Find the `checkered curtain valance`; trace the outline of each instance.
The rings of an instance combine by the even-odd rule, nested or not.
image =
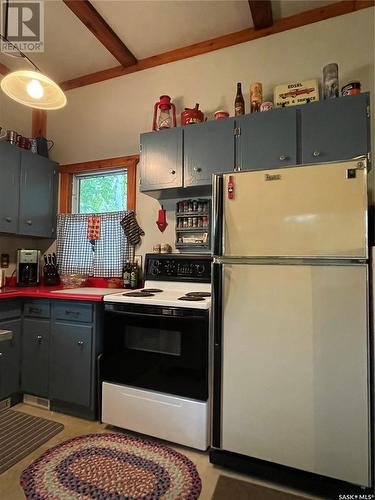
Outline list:
[[[124,263],[130,259],[132,252],[120,223],[128,212],[121,211],[101,214],[59,214],[57,220],[57,261],[60,274],[68,274],[77,273],[88,274],[95,277],[114,277],[121,276]],[[100,217],[100,238],[91,243],[87,237],[89,220],[93,216]]]

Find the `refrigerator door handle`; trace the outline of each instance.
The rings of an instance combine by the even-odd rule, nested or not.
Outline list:
[[[212,321],[211,325],[213,332],[213,387],[212,410],[212,445],[217,448],[221,448],[221,425],[222,391],[222,313],[223,300],[222,296],[223,284],[223,266],[218,263],[212,263],[212,278],[213,290],[211,316]]]
[[[222,255],[223,248],[222,247],[222,237],[223,223],[222,219],[223,209],[223,175],[213,175],[213,215],[214,213],[212,228],[213,256],[218,256]]]

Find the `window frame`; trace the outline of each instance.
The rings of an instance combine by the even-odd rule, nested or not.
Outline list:
[[[72,199],[73,177],[76,174],[83,174],[103,170],[103,174],[107,170],[112,171],[118,168],[127,169],[127,210],[131,211],[135,211],[136,207],[136,170],[139,159],[139,155],[132,155],[120,157],[63,165],[59,167],[60,178],[59,201],[59,213],[72,213]]]

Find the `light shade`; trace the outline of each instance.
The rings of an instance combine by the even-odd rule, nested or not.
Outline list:
[[[38,109],[49,110],[59,109],[65,106],[67,101],[66,97],[59,85],[49,78],[38,71],[20,70],[8,74],[1,80],[1,88],[9,97],[18,102],[27,106]]]

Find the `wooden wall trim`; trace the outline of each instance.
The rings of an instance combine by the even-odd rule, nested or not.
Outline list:
[[[46,137],[47,133],[47,114],[46,110],[32,109],[32,137]]]
[[[85,0],[63,0],[67,6],[80,20],[107,49],[123,66],[129,66],[137,62],[136,58],[112,29],[89,1]]]
[[[139,155],[131,155],[126,156],[72,164],[63,165],[59,166],[60,178],[59,205],[59,213],[71,213],[72,190],[73,174],[104,169],[102,170],[126,167],[127,169],[127,204],[129,210],[136,210],[136,170],[139,159]]]
[[[184,47],[140,60],[135,64],[128,67],[118,66],[86,75],[63,82],[60,84],[63,90],[69,90],[111,79],[165,64],[192,57],[234,45],[250,41],[332,18],[374,6],[375,0],[345,0],[332,4],[317,8],[284,18],[275,21],[273,25],[269,27],[261,29],[250,28]]]

